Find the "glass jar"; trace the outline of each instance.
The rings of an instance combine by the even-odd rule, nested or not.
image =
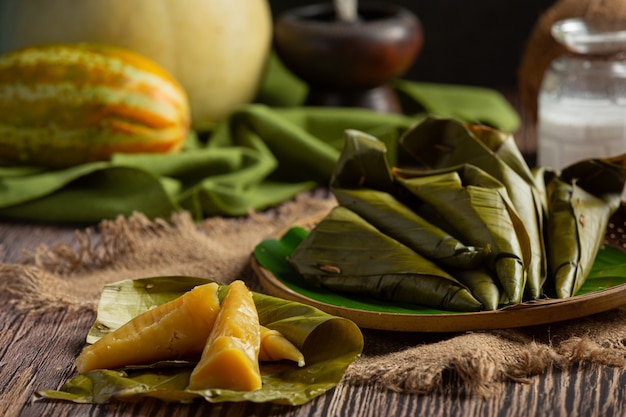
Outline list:
[[[555,23],[552,27],[552,36],[569,50],[567,54],[554,60],[544,76],[538,99],[538,140],[537,165],[558,170],[582,159],[617,156],[626,152],[626,24],[592,23],[579,19],[566,19]]]

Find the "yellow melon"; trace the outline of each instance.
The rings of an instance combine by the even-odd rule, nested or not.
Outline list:
[[[68,0],[1,0],[0,5],[0,53],[48,42],[61,43],[91,42],[113,45],[134,51],[154,61],[175,77],[182,85],[189,97],[194,129],[211,127],[235,109],[254,98],[263,74],[272,36],[272,17],[268,0],[233,1],[229,0],[91,0],[82,1]]]
[[[74,45],[48,45],[22,49],[0,56],[0,159],[10,162],[59,168],[93,161],[108,160],[115,153],[166,153],[180,150],[189,131],[190,112],[186,94],[177,81],[156,64],[145,57],[124,49],[92,44]]]

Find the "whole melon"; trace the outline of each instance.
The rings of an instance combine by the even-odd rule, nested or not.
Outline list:
[[[56,44],[19,49],[0,56],[0,160],[14,164],[23,164],[62,168],[93,161],[108,160],[115,153],[165,153],[180,150],[188,134],[190,119],[189,105],[185,92],[176,80],[154,62],[136,53],[121,48],[92,44]]]
[[[209,128],[228,115],[237,107],[255,98],[271,43],[272,26],[270,8],[267,0],[1,0],[0,5],[0,53],[23,47],[44,43],[63,43],[84,42],[108,44],[130,49],[153,60],[179,81],[186,91],[190,101],[193,127],[200,130]]]

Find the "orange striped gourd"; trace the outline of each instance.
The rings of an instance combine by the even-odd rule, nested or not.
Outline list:
[[[57,44],[24,48],[0,56],[0,160],[16,163],[61,168],[92,161],[107,160],[115,153],[162,153],[179,151],[189,130],[190,112],[186,94],[178,82],[158,65],[141,55],[121,48],[94,44]]]

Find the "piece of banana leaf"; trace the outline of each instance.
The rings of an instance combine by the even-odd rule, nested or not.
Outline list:
[[[311,283],[339,292],[366,295],[389,301],[402,302],[456,311],[476,311],[482,308],[481,303],[474,298],[467,288],[435,264],[394,239],[382,233],[358,215],[345,207],[337,206],[315,226],[311,232],[294,251],[289,260],[303,277]]]
[[[470,269],[464,268],[446,268],[446,271],[464,285],[466,285],[474,297],[483,304],[483,309],[487,311],[492,311],[497,310],[500,305],[506,305],[508,302],[508,297],[503,293],[501,285],[499,285],[498,279],[494,277],[493,273],[483,266]]]
[[[416,213],[389,193],[370,189],[345,189],[331,188],[332,192],[341,206],[346,207],[360,216],[382,232],[436,263],[450,267],[461,268],[475,268],[483,262],[485,257],[485,249],[466,245],[450,234]]]
[[[387,149],[386,144],[373,136],[357,130],[346,130],[344,137],[344,145],[331,177],[330,186],[337,188],[356,188],[361,187],[384,191],[391,191],[394,185],[391,170],[387,156]]]
[[[619,205],[626,181],[626,153],[612,158],[590,159],[584,160],[570,165],[566,167],[561,171],[560,176],[563,181],[570,182],[576,181],[577,185],[589,192],[605,200],[610,205],[616,209]]]
[[[526,273],[531,257],[531,243],[522,220],[518,216],[505,187],[497,180],[479,168],[468,164],[439,170],[395,170],[396,178],[403,187],[437,210],[447,223],[456,230],[461,240],[475,246],[490,248],[487,257],[487,266],[495,273],[511,304],[520,303],[522,299],[526,280]]]
[[[299,368],[297,364],[278,362],[261,364],[263,387],[257,391],[243,392],[216,389],[192,391],[186,389],[194,363],[182,361],[163,362],[147,366],[130,367],[117,370],[97,370],[78,375],[69,381],[59,390],[46,390],[37,392],[35,397],[84,403],[102,403],[112,400],[136,400],[147,397],[186,403],[198,398],[214,403],[230,401],[272,402],[282,404],[298,405],[309,401],[337,385],[347,368],[361,352],[363,347],[363,337],[358,327],[350,320],[329,315],[310,306],[257,293],[253,293],[261,324],[279,331],[300,349],[306,360],[306,365]],[[149,308],[176,298],[197,285],[213,281],[205,278],[181,276],[169,276],[120,281],[105,286],[98,309],[98,316],[86,339],[92,342]],[[220,285],[220,299],[225,295],[226,285]]]
[[[546,258],[543,237],[543,219],[545,208],[545,197],[537,186],[533,175],[516,145],[513,136],[482,126],[469,126],[455,120],[429,117],[406,132],[400,139],[402,148],[415,159],[417,165],[427,169],[444,169],[463,164],[469,164],[477,166],[502,183],[506,188],[517,213],[522,219],[531,242],[532,257],[528,269],[525,296],[532,299],[541,298],[543,285],[547,276]]]
[[[535,179],[531,169],[525,159],[518,146],[512,133],[498,130],[488,126],[480,125],[466,124],[465,127],[488,149],[496,155],[503,162],[521,177],[524,181],[536,187]]]
[[[556,173],[549,171],[543,171],[548,198],[548,211],[546,240],[549,270],[554,283],[554,289],[558,298],[570,297],[578,292],[587,278],[595,258],[603,242],[610,217],[619,207],[626,177],[626,155],[615,158],[603,160],[595,159],[586,160],[566,167],[558,177]]]

